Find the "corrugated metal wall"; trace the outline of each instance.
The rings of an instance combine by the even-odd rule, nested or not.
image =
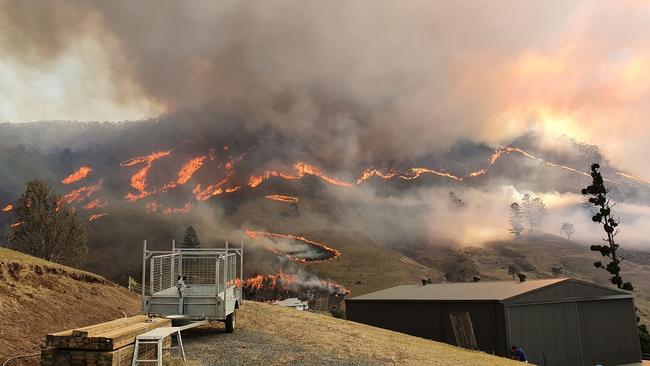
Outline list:
[[[508,318],[509,338],[510,344],[522,347],[530,362],[542,366],[571,366],[582,365],[581,346],[577,308],[575,303],[554,303],[550,304],[543,304],[512,306],[505,307]]]
[[[433,302],[393,301],[347,301],[346,306],[347,319],[353,321],[455,345],[456,343],[449,315],[450,312],[468,312],[471,318],[475,335],[479,349],[490,354],[507,355],[506,350],[505,331],[502,320],[497,324],[497,316],[502,315],[503,311],[499,304],[492,302]]]
[[[632,299],[619,299],[614,300],[586,301],[578,303],[578,310],[580,317],[580,328],[583,335],[582,344],[584,352],[585,365],[594,365],[598,364],[611,365],[638,362],[641,354]]]

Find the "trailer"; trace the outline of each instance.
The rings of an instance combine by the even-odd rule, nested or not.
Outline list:
[[[147,241],[144,241],[142,263],[142,308],[144,313],[157,315],[169,318],[175,321],[199,322],[212,321],[220,321],[225,323],[226,331],[230,333],[235,331],[236,315],[235,310],[242,306],[243,250],[243,241],[240,247],[230,248],[227,241],[224,248],[177,248],[172,241],[172,251],[147,250]]]

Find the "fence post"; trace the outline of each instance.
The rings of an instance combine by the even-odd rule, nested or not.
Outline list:
[[[146,302],[145,298],[146,276],[146,261],[147,245],[147,241],[145,240],[144,239],[143,246],[142,270],[142,286],[141,293],[142,307],[142,311],[145,312]]]

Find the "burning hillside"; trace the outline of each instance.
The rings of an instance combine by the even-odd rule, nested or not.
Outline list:
[[[344,287],[329,281],[324,281],[314,277],[305,277],[280,271],[276,274],[258,275],[243,281],[244,298],[259,301],[270,301],[281,300],[292,297],[296,297],[305,300],[313,300],[331,297],[336,300],[335,305],[341,302],[350,292]]]
[[[307,239],[301,235],[281,234],[267,232],[247,230],[246,233],[251,239],[265,238],[269,239],[267,248],[274,253],[300,263],[315,262],[334,259],[340,255],[340,252],[324,244]]]
[[[80,212],[102,209],[120,210],[127,204],[144,213],[167,215],[188,215],[202,203],[219,196],[250,197],[247,192],[262,191],[285,185],[290,186],[294,182],[313,181],[342,190],[385,182],[394,185],[400,182],[399,189],[425,184],[461,186],[487,184],[491,178],[497,179],[505,173],[517,179],[516,169],[535,166],[552,169],[557,174],[570,174],[581,180],[590,177],[576,165],[542,158],[540,154],[512,145],[500,146],[483,156],[464,156],[471,163],[459,165],[451,159],[447,168],[444,160],[434,159],[435,164],[393,163],[389,167],[373,166],[361,167],[358,171],[327,169],[303,160],[293,160],[291,154],[283,154],[272,160],[269,151],[274,151],[285,142],[274,134],[267,134],[262,137],[247,136],[238,144],[199,142],[191,139],[120,161],[98,163],[96,159],[87,158],[75,171],[60,175],[63,192],[62,202],[72,206]],[[636,190],[650,188],[650,179],[616,170],[609,175],[608,182],[627,194]],[[293,195],[265,194],[265,199],[296,205],[299,199]],[[511,159],[497,167],[504,157],[514,155],[523,158],[520,163]],[[542,191],[563,191],[553,186],[541,186]],[[9,214],[12,206],[7,203],[2,213]],[[88,212],[88,215],[96,215],[101,212]],[[544,184],[539,178],[534,184]],[[290,254],[290,258],[304,259]],[[329,170],[337,171],[333,175]]]

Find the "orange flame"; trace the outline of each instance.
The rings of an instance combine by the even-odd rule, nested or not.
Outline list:
[[[137,157],[121,162],[120,166],[124,167],[128,167],[140,164],[145,163],[149,164],[156,160],[169,156],[171,154],[171,150],[165,151],[162,150],[155,152],[148,155]]]
[[[318,290],[338,296],[347,296],[350,292],[344,287],[335,283],[318,279],[309,279],[305,281],[301,281],[297,276],[286,273],[281,270],[276,274],[268,274],[264,275],[260,274],[237,283],[237,285],[242,285],[245,291],[249,292],[251,291],[256,292],[260,291],[271,290],[269,295],[274,296],[280,296],[280,298],[285,298],[293,293],[293,297],[297,294]],[[264,300],[274,300],[268,298]]]
[[[88,217],[88,221],[91,222],[95,221],[103,217],[109,215],[106,213],[102,213],[98,214],[95,214],[91,215]]]
[[[16,228],[22,225],[24,223],[20,222],[16,222],[18,223],[11,224],[10,227],[11,228]]]
[[[176,213],[183,214],[187,214],[191,212],[192,208],[192,204],[188,202],[186,205],[180,208],[167,208],[163,210],[164,215],[165,214],[172,214]]]
[[[361,175],[357,180],[357,184],[360,184],[373,176],[377,176],[384,179],[391,179],[395,177],[405,180],[414,180],[425,174],[433,174],[439,176],[448,178],[457,181],[462,181],[462,178],[443,171],[424,168],[413,167],[408,169],[403,173],[398,173],[392,169],[381,171],[383,170],[374,169],[370,168],[363,171]]]
[[[178,174],[178,179],[165,185],[162,190],[167,190],[175,187],[179,185],[183,185],[188,182],[197,171],[201,168],[204,163],[208,158],[208,156],[198,156],[190,160],[182,166]]]
[[[640,176],[636,176],[634,175],[621,172],[617,172],[616,174],[623,177],[633,181],[637,183],[646,185],[650,185],[650,180],[646,178]]]
[[[89,186],[84,186],[78,189],[72,191],[65,195],[61,198],[61,202],[64,202],[69,204],[82,201],[101,189],[101,186],[104,180],[100,180],[100,182],[95,185]]]
[[[82,166],[77,170],[61,181],[61,183],[66,184],[71,184],[79,181],[85,178],[93,171],[92,167],[88,166]]]
[[[135,201],[145,197],[153,193],[147,191],[147,179],[148,173],[154,161],[168,156],[171,154],[171,150],[163,151],[161,150],[145,156],[137,157],[121,162],[119,166],[128,167],[140,164],[147,164],[131,177],[131,187],[135,189],[139,193],[128,193],[125,197],[126,200],[131,201]]]
[[[324,260],[330,260],[340,256],[341,252],[324,244],[307,239],[302,236],[297,236],[289,234],[280,234],[260,231],[246,230],[245,234],[252,239],[256,239],[261,236],[264,236],[270,238],[274,238],[291,239],[303,242],[311,246],[319,248],[331,254],[331,256]],[[266,247],[276,254],[284,256],[294,261],[302,263],[316,262],[323,261],[323,260],[313,260],[301,258],[296,258],[271,247]]]
[[[6,213],[12,211],[14,207],[13,206],[12,204],[9,204],[3,208],[2,211]]]
[[[248,182],[249,186],[254,188],[260,185],[264,181],[272,177],[280,177],[289,180],[296,180],[301,179],[306,175],[310,175],[315,176],[333,185],[348,187],[354,186],[352,185],[354,184],[346,182],[327,176],[318,168],[305,162],[299,161],[293,164],[294,173],[286,173],[275,171],[265,171],[261,176],[251,176]]]
[[[267,199],[287,203],[296,203],[300,200],[296,197],[280,195],[268,195],[264,197]]]
[[[109,202],[103,201],[99,198],[97,198],[83,206],[83,208],[88,210],[98,208],[103,208],[107,206]]]
[[[152,213],[156,212],[161,208],[161,204],[157,201],[156,202],[155,200],[146,204],[145,205],[145,212],[148,213]]]
[[[480,170],[473,172],[469,173],[468,177],[476,177],[484,175],[487,173],[487,169],[480,169]]]

